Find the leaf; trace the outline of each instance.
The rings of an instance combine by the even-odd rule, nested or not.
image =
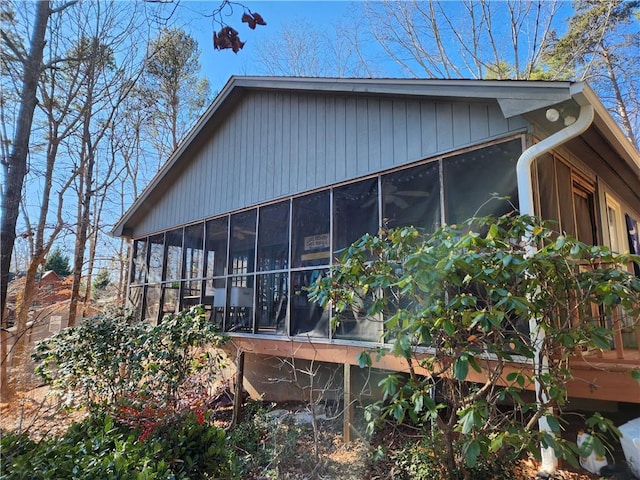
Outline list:
[[[475,422],[473,410],[469,409],[462,414],[461,420],[462,426],[461,430],[462,434],[467,434],[471,432],[475,426]]]
[[[480,366],[476,361],[475,357],[474,356],[470,356],[468,359],[468,361],[470,365],[476,372],[480,373],[482,372],[482,368]]]
[[[474,439],[467,445],[466,453],[465,458],[467,467],[472,468],[476,465],[477,459],[480,454],[481,450],[480,445],[478,441]]]
[[[560,431],[560,425],[556,417],[552,416],[545,416],[546,419],[550,429],[555,433],[561,432]]]
[[[455,334],[455,326],[452,322],[448,320],[444,320],[442,324],[443,328],[447,334],[448,335],[453,337]]]
[[[454,377],[458,380],[463,382],[466,378],[468,373],[469,367],[469,363],[467,358],[460,357],[456,361],[454,365]]]
[[[358,354],[357,358],[359,367],[364,368],[371,367],[372,363],[371,358],[369,352],[363,351]]]
[[[506,379],[509,382],[514,382],[518,376],[520,374],[517,372],[511,372],[507,374]]]
[[[499,232],[498,226],[496,224],[492,224],[489,229],[489,231],[487,235],[487,239],[489,240],[493,240],[494,239],[498,236]]]

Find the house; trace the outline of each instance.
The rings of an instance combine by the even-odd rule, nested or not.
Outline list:
[[[590,244],[604,244],[619,252],[638,252],[636,228],[640,217],[640,156],[587,84],[572,82],[232,77],[181,145],[114,228],[113,234],[134,240],[128,300],[140,317],[156,323],[165,314],[203,303],[211,319],[232,336],[232,345],[248,353],[244,387],[275,399],[293,394],[281,381],[275,388],[268,380],[278,375],[279,357],[341,366],[347,379],[359,352],[381,342],[381,323],[345,321],[333,332],[329,325],[330,312],[308,301],[304,287],[328,271],[336,253],[366,232],[376,232],[380,226],[414,225],[430,231],[442,222],[455,223],[477,214],[503,214],[515,208],[556,221],[560,229]],[[568,387],[570,397],[579,399],[640,403],[640,386],[628,373],[639,366],[637,319],[630,319],[617,329],[613,349],[572,363],[575,379]],[[383,370],[403,370],[401,362],[389,355],[375,365]],[[488,201],[495,192],[503,199]]]
[[[36,292],[31,304],[31,313],[69,300],[71,295],[70,285],[67,280],[59,275],[54,270],[49,270],[36,277]],[[7,300],[8,310],[8,320],[10,325],[13,325],[15,313],[15,309],[22,296],[26,280],[26,276],[19,276],[10,282],[8,286]]]

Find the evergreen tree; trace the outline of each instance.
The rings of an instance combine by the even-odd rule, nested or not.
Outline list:
[[[555,78],[564,78],[588,81],[598,92],[603,102],[618,121],[630,140],[637,145],[636,133],[640,120],[640,101],[637,86],[640,81],[640,62],[638,62],[638,48],[640,44],[640,33],[637,22],[640,11],[640,1],[606,0],[573,0],[574,13],[568,23],[568,30],[564,35],[557,37],[554,31],[544,55],[547,65]]]
[[[166,28],[161,31],[160,35],[149,43],[150,53],[141,93],[147,100],[151,114],[148,127],[151,137],[160,140],[154,145],[158,152],[160,162],[164,162],[177,146],[193,123],[208,104],[210,99],[210,89],[208,79],[199,76],[201,66],[199,62],[200,51],[196,40],[183,30],[176,28]]]
[[[97,274],[93,283],[94,290],[103,290],[111,283],[110,278],[110,274],[108,270],[103,268]]]
[[[68,276],[71,272],[69,261],[69,256],[63,254],[60,248],[56,247],[49,255],[45,264],[45,271],[52,270],[60,276]]]

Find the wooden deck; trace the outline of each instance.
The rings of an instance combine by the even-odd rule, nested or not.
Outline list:
[[[623,358],[618,358],[620,353],[615,350],[604,352],[591,352],[574,357],[570,362],[574,379],[567,384],[569,397],[598,400],[636,403],[640,405],[640,382],[632,378],[631,371],[640,368],[640,354],[638,350],[625,349]],[[243,336],[233,336],[226,348],[232,350],[241,349],[248,353],[287,358],[295,358],[332,363],[357,365],[357,355],[368,348],[364,345],[328,343],[319,343],[306,340],[296,340]],[[388,354],[377,360],[372,354],[373,367],[386,370],[406,372],[407,368],[405,361]],[[530,368],[521,364],[514,364],[507,368],[503,374],[504,378],[511,371],[526,371]],[[471,369],[467,379],[476,382],[484,382],[484,375]],[[525,388],[533,390],[533,385],[526,385]]]

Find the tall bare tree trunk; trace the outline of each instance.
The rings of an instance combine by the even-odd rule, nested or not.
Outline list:
[[[600,43],[602,50],[601,54],[604,60],[614,93],[615,97],[615,102],[622,127],[630,141],[635,145],[638,145],[628,114],[626,105],[622,95],[618,81],[618,77],[612,64],[610,52],[603,42]]]
[[[3,187],[2,218],[0,233],[0,306],[2,329],[0,348],[0,399],[4,402],[9,400],[9,391],[7,382],[6,359],[7,355],[6,320],[6,299],[11,257],[16,236],[16,226],[24,179],[27,171],[27,159],[29,148],[31,129],[37,100],[36,96],[38,80],[41,72],[43,61],[44,41],[50,10],[50,1],[41,1],[37,3],[35,23],[28,56],[24,60],[21,99],[13,145],[10,157],[3,165],[5,180]]]

